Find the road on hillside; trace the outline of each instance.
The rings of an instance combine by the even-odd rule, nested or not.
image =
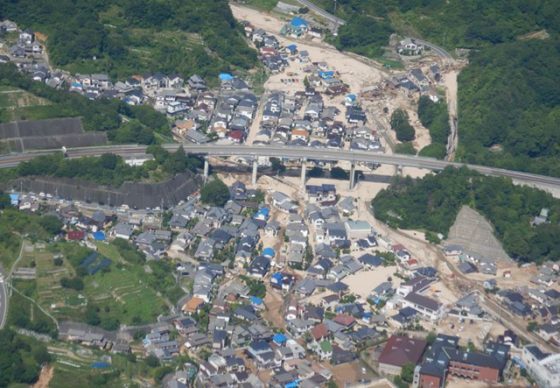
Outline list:
[[[338,26],[339,25],[344,25],[346,21],[342,19],[333,15],[320,7],[307,0],[297,0],[297,2],[306,7],[310,9],[310,10],[326,19]]]
[[[8,293],[5,275],[0,267],[0,330],[4,328],[6,321],[8,309]]]

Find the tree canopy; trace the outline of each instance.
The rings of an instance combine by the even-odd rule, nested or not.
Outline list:
[[[181,146],[176,152],[170,153],[160,146],[156,145],[148,148],[148,152],[154,154],[155,161],[149,161],[140,166],[130,166],[119,156],[112,154],[104,154],[99,157],[84,157],[77,159],[65,159],[61,153],[36,157],[28,161],[21,163],[15,168],[3,170],[0,174],[0,181],[8,181],[18,177],[33,176],[48,176],[66,178],[74,178],[114,187],[119,187],[126,181],[137,182],[143,180],[159,180],[186,171],[196,171],[201,165],[200,159],[187,155]],[[56,228],[52,221],[47,227]]]
[[[228,188],[223,181],[215,177],[205,185],[203,187],[201,190],[201,202],[208,204],[215,206],[223,206],[230,198],[230,193]]]
[[[560,123],[560,90],[556,86],[560,81],[560,74],[556,69],[560,68],[560,39],[550,39],[543,41],[520,41],[499,45],[494,48],[473,53],[468,67],[462,71],[459,77],[460,139],[460,149],[459,156],[465,161],[555,176],[560,176],[560,134],[558,130]]]
[[[515,259],[522,261],[531,261],[556,260],[560,259],[560,241],[557,237],[560,232],[560,201],[544,191],[524,186],[515,185],[508,179],[483,176],[465,168],[457,170],[450,167],[436,175],[430,174],[421,179],[397,178],[389,188],[380,192],[371,203],[377,218],[393,226],[408,229],[422,229],[436,233],[447,234],[461,207],[467,205],[478,211],[493,224],[496,236],[502,243],[507,253]],[[531,221],[539,214],[542,208],[549,208],[549,222],[534,226]]]
[[[350,22],[340,27],[337,37],[335,41],[335,46],[340,50],[346,50],[370,57],[376,57],[383,54],[383,48],[388,45],[389,37],[393,30],[391,26],[387,21],[381,20],[366,15],[358,14],[354,16]]]
[[[240,68],[247,69],[256,65],[256,53],[245,42],[226,0],[203,1],[193,0],[61,0],[54,3],[49,0],[0,0],[0,17],[14,20],[23,28],[29,27],[48,35],[47,45],[51,59],[55,64],[79,72],[107,72],[114,78],[122,78],[135,74],[149,72],[179,73],[186,77],[195,73],[216,76],[219,72]]]
[[[51,360],[45,345],[37,341],[22,337],[18,335],[10,329],[0,330],[0,349],[3,349],[0,353],[0,387],[6,387],[14,383],[31,384],[37,381],[39,374],[41,364],[48,362]]]
[[[402,142],[406,142],[411,141],[415,139],[415,131],[409,122],[409,118],[407,112],[401,109],[396,109],[391,116],[391,128],[396,132],[396,136],[398,140]]]

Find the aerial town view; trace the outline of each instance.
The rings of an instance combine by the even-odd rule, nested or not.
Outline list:
[[[560,18],[560,2],[556,0],[112,0],[0,0],[0,387],[68,388],[109,387],[279,387],[283,388],[348,387],[560,387]]]

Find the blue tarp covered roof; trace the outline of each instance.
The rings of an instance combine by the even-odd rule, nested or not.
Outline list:
[[[335,72],[333,71],[321,71],[320,73],[319,71],[319,76],[324,79],[326,79],[334,77]]]
[[[286,342],[287,341],[287,337],[284,334],[280,333],[276,333],[273,337],[273,341],[276,343],[281,344]]]
[[[263,302],[264,301],[260,298],[255,296],[251,296],[250,299],[251,303],[257,305],[261,305]]]
[[[275,256],[275,252],[273,248],[268,247],[263,250],[263,255],[269,257],[273,257]]]
[[[102,231],[98,231],[93,233],[93,238],[97,241],[105,241],[106,237],[104,232]]]
[[[107,368],[111,366],[109,363],[105,362],[95,362],[91,364],[91,367],[97,369]]]
[[[13,206],[17,206],[19,203],[19,193],[13,193],[9,195],[11,204]]]
[[[292,51],[296,50],[297,49],[297,45],[295,44],[291,44],[287,46],[286,47],[286,48]]]
[[[222,81],[229,81],[233,80],[234,77],[231,74],[227,73],[222,73],[219,75],[219,79]]]
[[[294,27],[306,27],[308,26],[308,22],[302,18],[298,17],[294,17],[291,22],[291,25]]]

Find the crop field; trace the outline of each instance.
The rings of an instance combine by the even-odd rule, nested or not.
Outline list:
[[[85,308],[90,303],[98,307],[100,318],[113,319],[125,324],[139,324],[153,321],[158,315],[166,310],[164,299],[152,288],[147,285],[141,278],[145,271],[143,265],[133,265],[124,261],[114,246],[100,243],[98,253],[112,261],[109,267],[92,275],[86,275],[82,277],[84,287],[81,291],[61,287],[61,279],[77,277],[76,271],[68,259],[54,249],[40,248],[26,249],[18,266],[23,267],[35,266],[37,273],[36,280],[30,281],[36,285],[35,300],[58,320],[69,320],[84,321]],[[55,265],[55,258],[59,259]]]
[[[54,111],[50,106],[50,101],[43,99],[25,91],[11,87],[0,87],[0,122],[7,122],[19,120],[36,120],[56,117],[60,117],[59,112],[53,117]]]

